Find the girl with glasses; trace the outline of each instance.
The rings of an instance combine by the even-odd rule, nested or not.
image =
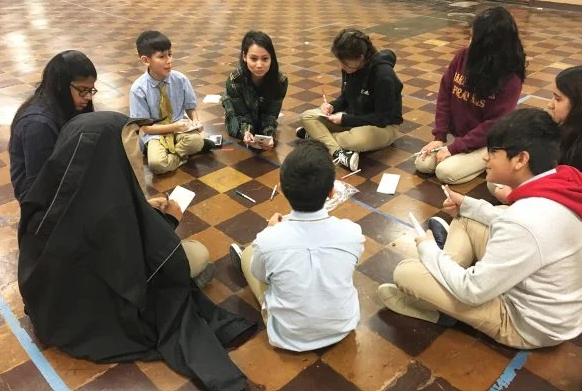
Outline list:
[[[16,113],[11,126],[11,134],[9,144],[9,153],[11,162],[10,173],[16,199],[21,203],[50,155],[52,154],[56,140],[62,126],[69,120],[78,114],[94,111],[92,99],[97,92],[94,86],[97,78],[97,73],[93,64],[84,53],[74,50],[67,50],[58,54],[50,60],[43,71],[42,80],[32,96],[25,101],[19,108]]]
[[[335,37],[331,51],[340,63],[342,76],[341,95],[336,99],[328,103],[324,93],[324,102],[319,109],[309,110],[301,114],[302,126],[295,131],[299,138],[311,137],[323,142],[335,160],[352,171],[357,171],[359,163],[359,152],[377,150],[389,146],[395,139],[399,126],[403,121],[401,92],[403,86],[394,71],[396,56],[392,50],[377,51],[367,34],[355,29],[344,29]]]

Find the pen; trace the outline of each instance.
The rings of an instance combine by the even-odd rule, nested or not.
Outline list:
[[[357,170],[353,172],[343,176],[341,179],[344,179],[351,176],[356,174],[360,172],[362,170],[360,169]]]
[[[444,193],[448,199],[450,199],[450,195],[445,186],[443,185],[441,185],[441,187]]]
[[[235,193],[250,201],[254,203],[256,203],[256,201],[250,197],[243,193],[237,190],[236,189]]]
[[[169,193],[168,192],[164,192],[165,198],[166,196],[166,201],[169,202]]]
[[[322,93],[323,99],[325,104],[328,104],[328,102],[326,98],[324,87],[322,84]]]
[[[445,146],[437,148],[435,148],[430,150],[429,153],[434,153],[439,151],[447,147]],[[411,156],[417,156],[423,153],[423,151],[420,151],[415,153]]]
[[[273,189],[272,193],[270,197],[270,201],[271,200],[273,199],[277,189],[278,185],[275,185]]]

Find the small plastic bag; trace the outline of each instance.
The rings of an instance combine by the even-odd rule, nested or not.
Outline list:
[[[360,191],[348,183],[336,180],[334,182],[334,193],[332,198],[327,198],[327,199],[324,205],[324,209],[329,212],[336,208],[339,205],[347,201],[351,196]]]

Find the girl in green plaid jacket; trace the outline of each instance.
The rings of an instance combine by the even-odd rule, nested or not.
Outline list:
[[[280,72],[273,44],[269,36],[261,31],[248,31],[242,40],[240,63],[239,67],[230,74],[226,82],[226,93],[223,97],[222,104],[225,109],[225,121],[227,132],[232,136],[243,140],[247,145],[257,148],[271,150],[274,145],[274,138],[277,127],[277,121],[288,86],[288,80],[286,75]],[[270,142],[256,139],[255,135],[271,136]]]

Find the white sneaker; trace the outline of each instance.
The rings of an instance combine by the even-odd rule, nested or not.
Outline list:
[[[339,162],[341,164],[353,172],[357,170],[359,165],[359,153],[352,151],[340,149],[336,158]]]
[[[431,322],[436,324],[438,322],[440,313],[429,304],[421,300],[415,298],[403,292],[394,284],[381,284],[377,290],[379,298],[388,309],[399,314],[419,319]]]

